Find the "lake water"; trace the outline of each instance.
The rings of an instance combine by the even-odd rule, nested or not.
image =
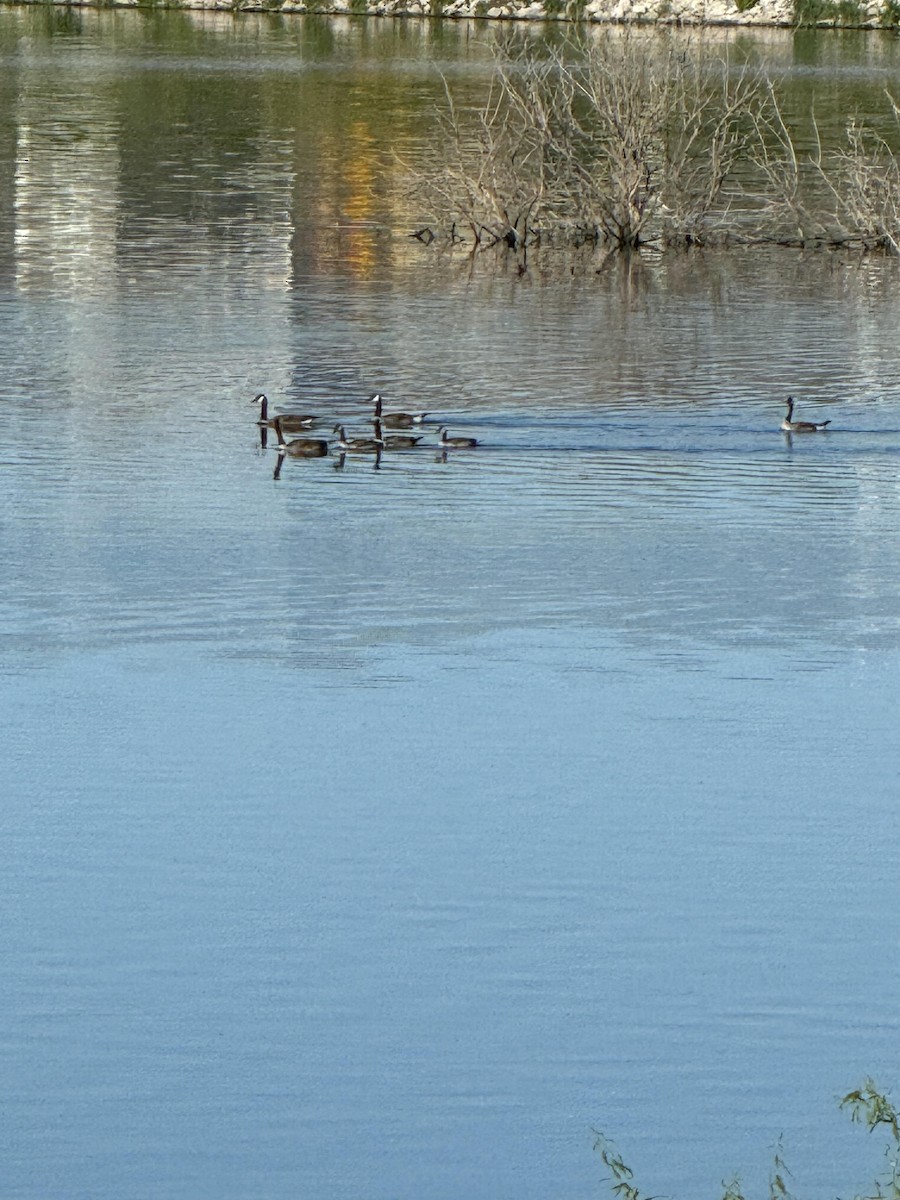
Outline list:
[[[870,1072],[887,1089],[898,1080],[898,667],[900,663],[900,363],[896,262],[759,251],[529,270],[438,255],[416,243],[398,155],[420,160],[435,152],[429,104],[444,72],[477,94],[487,79],[483,26],[0,10],[0,752],[3,1113],[0,1147],[3,1200],[576,1198],[609,1194],[592,1129],[611,1135],[646,1195],[715,1196],[733,1173],[762,1195],[779,1134],[799,1195],[849,1194],[872,1184],[882,1144],[851,1125],[835,1101]],[[367,433],[370,395],[435,414],[415,451],[283,462],[261,444],[251,400],[256,392]],[[736,39],[835,110],[879,93],[897,67],[898,44],[875,36],[763,32]],[[787,439],[778,429],[788,391],[806,419],[832,419],[827,434]],[[437,451],[437,420],[481,443],[474,451]]]

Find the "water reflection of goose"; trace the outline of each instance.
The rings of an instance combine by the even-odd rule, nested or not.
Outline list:
[[[782,431],[798,433],[807,432],[814,432],[823,430],[831,423],[830,419],[822,422],[796,421],[792,419],[794,404],[793,397],[789,396],[786,401],[787,413],[780,426]]]
[[[343,471],[347,460],[347,453],[341,449],[333,465],[335,471]],[[372,463],[372,469],[376,471],[381,470],[381,448],[379,447],[374,456]]]
[[[372,398],[374,409],[373,419],[381,421],[387,428],[408,428],[422,423],[427,415],[425,412],[417,413],[400,412],[383,414],[382,409],[382,397],[376,393]]]
[[[438,431],[441,446],[448,448],[469,448],[477,446],[477,439],[469,437],[449,437],[446,427],[441,427]]]
[[[413,448],[422,440],[422,436],[394,435],[383,436],[380,420],[376,418],[375,423],[375,438],[382,443],[384,449],[409,449]]]
[[[309,414],[279,413],[278,418],[283,429],[289,432],[307,428],[317,420],[316,416]],[[268,418],[268,402],[266,394],[260,393],[251,402],[259,405],[261,410],[259,424],[274,428],[275,418]]]
[[[276,437],[278,438],[277,449],[280,455],[288,455],[294,457],[321,457],[328,454],[328,442],[323,439],[298,438],[285,443],[281,417],[277,416],[272,419]]]
[[[338,435],[337,445],[341,451],[350,452],[367,453],[380,452],[383,446],[382,440],[373,438],[347,438],[344,426],[339,424],[334,427],[333,432]]]

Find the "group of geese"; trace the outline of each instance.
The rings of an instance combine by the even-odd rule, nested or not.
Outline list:
[[[374,437],[348,437],[342,423],[336,423],[332,431],[336,439],[333,444],[340,454],[354,453],[379,455],[384,451],[412,449],[424,440],[424,433],[416,435],[405,433],[386,434],[384,429],[405,430],[421,428],[428,415],[424,412],[384,412],[382,396],[376,392],[368,401],[373,407],[371,420],[374,425]],[[327,438],[299,437],[286,440],[286,434],[307,431],[322,419],[314,414],[277,412],[270,417],[267,396],[259,392],[251,402],[260,408],[259,424],[262,430],[263,444],[266,445],[266,430],[273,429],[277,438],[276,449],[280,455],[309,458],[322,457],[329,453],[331,447]],[[468,437],[450,436],[445,426],[439,426],[437,448],[444,450],[472,448],[478,444],[476,438]]]
[[[424,438],[425,434],[395,433],[386,434],[384,429],[407,430],[423,427],[429,414],[425,412],[384,412],[382,396],[376,392],[370,399],[374,437],[348,437],[342,423],[335,424],[332,432],[336,439],[333,444],[341,456],[349,453],[381,455],[385,451],[414,449]],[[279,412],[269,416],[267,395],[259,392],[251,402],[260,408],[259,423],[263,446],[267,445],[267,429],[273,429],[277,438],[276,449],[281,457],[286,456],[308,458],[322,457],[329,454],[331,446],[327,438],[299,437],[286,440],[286,434],[307,431],[321,419],[313,414]],[[831,423],[830,419],[818,422],[793,419],[795,401],[791,395],[786,400],[787,413],[779,428],[789,434],[823,432]],[[445,425],[437,428],[437,448],[444,453],[450,449],[463,449],[477,446],[477,438],[450,436]]]

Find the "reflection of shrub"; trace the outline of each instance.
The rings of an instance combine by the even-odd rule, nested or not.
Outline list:
[[[849,1111],[851,1121],[865,1125],[871,1134],[878,1126],[885,1126],[889,1132],[888,1144],[885,1148],[888,1170],[873,1181],[869,1195],[880,1200],[897,1200],[900,1195],[900,1164],[897,1160],[900,1149],[900,1115],[886,1094],[879,1091],[873,1081],[867,1077],[861,1088],[851,1092],[841,1100],[840,1107]],[[614,1195],[620,1200],[652,1200],[634,1184],[634,1173],[603,1134],[595,1131],[595,1148],[608,1172],[607,1180]],[[769,1200],[793,1200],[788,1182],[790,1175],[783,1157],[783,1150],[780,1137],[774,1148],[768,1190]],[[746,1200],[738,1176],[723,1183],[722,1200]]]
[[[554,49],[511,34],[501,42],[488,100],[477,112],[459,110],[448,86],[441,120],[445,141],[437,166],[415,179],[416,199],[430,210],[435,227],[451,231],[455,242],[467,231],[475,246],[502,245],[521,250],[541,240],[606,244],[623,249],[749,240],[798,245],[854,246],[900,253],[900,167],[885,139],[868,128],[851,122],[842,147],[825,153],[813,122],[815,152],[801,154],[783,117],[773,84],[751,71],[734,71],[725,60],[706,70],[672,45],[661,54],[625,30],[616,36],[569,35]],[[900,108],[890,99],[900,136]]]

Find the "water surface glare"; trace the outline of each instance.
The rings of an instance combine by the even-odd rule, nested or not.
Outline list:
[[[464,25],[14,10],[0,10],[0,616],[4,1117],[0,1141],[4,1200],[329,1197],[333,1200],[542,1200],[605,1194],[593,1129],[612,1136],[646,1194],[691,1198],[739,1172],[747,1194],[764,1192],[778,1135],[800,1195],[849,1195],[871,1186],[881,1149],[837,1111],[836,1099],[871,1073],[886,1088],[898,1078],[897,678],[900,655],[900,355],[896,335],[896,262],[740,252],[580,265],[574,273],[544,255],[528,271],[432,253],[407,236],[414,222],[395,150],[421,161],[433,152],[428,102],[448,72],[479,97],[487,81],[485,38]],[[890,40],[742,32],[741,54],[768,57],[794,82],[797,109],[817,87],[837,113],[879,95],[899,50]],[[252,397],[263,389],[277,407],[319,415],[312,436],[372,434],[370,395],[382,392],[386,410],[428,410],[415,449],[294,461],[262,444]],[[777,429],[790,391],[802,418],[833,421],[826,434],[788,437]],[[441,452],[438,425],[479,445]]]

